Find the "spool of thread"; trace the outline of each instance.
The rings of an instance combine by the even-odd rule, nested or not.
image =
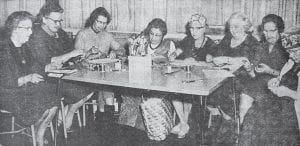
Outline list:
[[[172,72],[172,68],[169,64],[167,67],[167,72],[170,73]]]
[[[117,61],[115,64],[115,70],[119,70],[119,72],[122,68],[122,66],[121,61]]]
[[[189,73],[190,73],[191,69],[191,65],[187,65],[185,68],[186,72]]]

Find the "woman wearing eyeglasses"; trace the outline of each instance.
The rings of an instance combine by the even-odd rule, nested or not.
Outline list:
[[[215,53],[216,49],[216,43],[211,39],[205,35],[207,27],[208,27],[207,22],[207,20],[205,16],[197,14],[193,14],[195,15],[192,15],[189,21],[186,26],[186,34],[187,36],[181,41],[176,44],[176,48],[180,48],[183,52],[175,59],[184,59],[200,61],[212,61],[212,55]]]
[[[186,25],[186,32],[187,36],[182,40],[180,42],[176,43],[176,48],[177,48],[183,52],[180,55],[176,56],[176,59],[180,59],[196,61],[212,61],[212,54],[214,54],[216,50],[216,46],[215,42],[205,35],[206,30],[207,26],[207,20],[205,16],[197,14],[195,14],[191,16],[190,20]],[[172,101],[179,119],[179,123],[173,128],[172,133],[177,134],[179,138],[183,138],[189,131],[189,129],[188,120],[192,105],[192,97],[188,97],[183,95],[178,95],[176,96],[179,97]]]
[[[56,85],[44,82],[44,77],[35,71],[37,63],[33,58],[30,51],[25,43],[28,41],[32,33],[32,26],[33,16],[29,13],[25,11],[18,11],[11,14],[7,19],[5,23],[5,27],[7,31],[7,34],[4,41],[0,45],[1,50],[0,57],[1,64],[0,67],[0,84],[1,88],[0,95],[0,105],[1,109],[7,110],[13,113],[20,122],[26,126],[34,125],[37,142],[39,146],[44,146],[44,134],[46,129],[55,115],[60,100],[56,95]]]
[[[167,26],[165,22],[161,19],[160,18],[156,18],[152,20],[141,34],[134,38],[131,38],[131,44],[129,48],[130,54],[131,55],[136,56],[140,56],[151,55],[153,60],[155,64],[156,63],[166,62],[170,60],[174,60],[176,56],[177,56],[181,53],[180,50],[176,50],[175,46],[173,42],[169,40],[165,40],[164,37],[167,33]]]

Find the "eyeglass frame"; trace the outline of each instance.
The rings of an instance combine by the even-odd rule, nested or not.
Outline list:
[[[31,28],[33,27],[25,27],[19,26],[17,27],[16,28],[16,29],[21,28],[28,31],[33,29]]]
[[[49,17],[44,17],[48,19],[49,19],[56,24],[61,24],[64,20],[63,19],[57,20],[55,20]]]
[[[95,22],[95,23],[99,23],[104,25],[108,25],[108,22],[106,22],[100,21],[96,19]]]
[[[156,37],[162,37],[164,35],[162,34],[157,34],[153,33],[150,29],[149,36],[152,35]]]

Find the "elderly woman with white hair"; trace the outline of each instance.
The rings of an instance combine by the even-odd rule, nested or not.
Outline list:
[[[55,91],[57,86],[44,82],[45,78],[36,72],[36,61],[34,60],[26,43],[29,39],[32,33],[33,16],[29,12],[23,11],[17,11],[10,14],[5,22],[6,34],[4,40],[0,42],[0,88],[1,86],[0,95],[0,108],[12,112],[23,126],[27,126],[34,125],[37,144],[40,146],[44,146],[44,135],[46,129],[54,117],[56,113],[60,100],[57,96]]]
[[[251,93],[251,88],[248,84],[252,79],[255,75],[253,67],[257,65],[259,58],[256,53],[257,52],[262,49],[262,47],[258,40],[251,35],[252,31],[252,25],[249,19],[242,13],[237,12],[232,14],[227,22],[229,31],[222,40],[219,45],[218,50],[218,57],[213,58],[213,62],[217,65],[234,64],[240,64],[244,67],[242,70],[236,73],[237,79],[238,79],[236,84],[240,95],[240,99],[239,112],[240,123],[242,123],[245,116],[248,110],[251,106],[254,99],[248,95]]]
[[[252,90],[252,84],[247,84],[252,81],[255,76],[255,74],[253,66],[257,66],[259,59],[256,52],[262,50],[262,46],[256,38],[252,36],[252,25],[250,21],[244,14],[239,12],[234,12],[230,17],[227,22],[225,35],[218,46],[218,50],[216,54],[213,59],[213,63],[219,66],[230,65],[240,65],[243,67],[235,73],[236,78],[234,83],[235,85],[235,91],[232,90],[231,84],[226,85],[221,88],[218,95],[211,99],[213,103],[221,112],[226,120],[223,121],[217,135],[217,142],[220,143],[224,143],[224,142],[232,144],[235,142],[237,133],[233,127],[237,125],[233,119],[235,113],[233,104],[232,100],[234,94],[238,95],[239,101],[239,122],[242,123],[245,115],[249,109],[252,105],[254,100],[251,96]]]

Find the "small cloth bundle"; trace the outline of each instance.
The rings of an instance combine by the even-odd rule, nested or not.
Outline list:
[[[164,140],[167,136],[173,127],[174,124],[173,121],[172,107],[170,103],[166,99],[162,98],[149,98],[148,100],[144,101],[141,105],[142,112],[144,120],[144,121],[149,139],[159,141]]]

